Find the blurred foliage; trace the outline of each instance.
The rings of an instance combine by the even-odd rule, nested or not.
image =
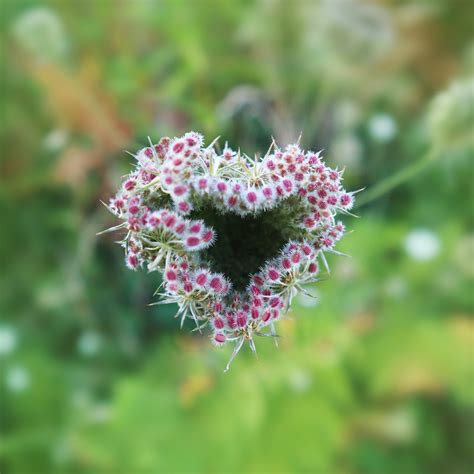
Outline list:
[[[473,470],[474,418],[473,226],[474,46],[472,35],[473,6],[469,0],[292,0],[135,0],[67,1],[5,0],[1,5],[2,158],[0,162],[1,263],[0,284],[0,472],[170,472],[465,473]],[[353,257],[332,259],[332,273],[315,288],[317,303],[302,297],[293,310],[294,319],[282,322],[280,346],[262,340],[258,360],[244,352],[227,375],[221,373],[230,353],[212,348],[207,340],[178,331],[172,308],[149,307],[157,276],[126,271],[120,247],[96,233],[115,222],[98,201],[107,200],[131,164],[125,152],[165,135],[193,129],[249,152],[264,153],[273,137],[282,145],[299,137],[304,147],[322,148],[331,166],[346,167],[346,187],[378,189],[377,199],[358,209],[361,219],[347,222],[356,231],[344,239],[339,249]]]

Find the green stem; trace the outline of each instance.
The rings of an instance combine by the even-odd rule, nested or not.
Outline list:
[[[386,178],[363,193],[361,195],[357,200],[355,208],[356,209],[369,203],[377,199],[398,186],[410,180],[427,167],[427,165],[434,161],[432,153],[429,153],[421,159],[411,164],[392,175]]]

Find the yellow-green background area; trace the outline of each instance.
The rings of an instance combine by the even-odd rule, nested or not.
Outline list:
[[[0,246],[0,391],[0,471],[4,474],[57,473],[259,473],[464,474],[473,471],[473,228],[472,224],[473,82],[472,2],[448,0],[405,1],[291,0],[1,1],[1,79]],[[302,147],[322,150],[330,166],[344,168],[347,189],[367,188],[359,197],[358,218],[343,218],[350,230],[337,248],[352,257],[330,256],[331,274],[321,274],[323,281],[308,288],[318,299],[297,298],[288,319],[278,324],[279,347],[269,338],[257,341],[258,359],[245,347],[227,374],[222,373],[233,347],[218,350],[189,326],[180,332],[171,307],[149,306],[159,275],[127,271],[114,236],[96,237],[97,232],[117,222],[98,201],[107,201],[134,160],[126,154],[164,135],[174,136],[193,129],[250,153],[266,151],[273,135],[282,146],[301,137]]]

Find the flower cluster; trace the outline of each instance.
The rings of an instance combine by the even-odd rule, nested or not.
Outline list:
[[[235,152],[226,145],[220,154],[213,143],[205,148],[202,135],[191,132],[179,138],[162,138],[158,143],[142,149],[135,156],[138,165],[126,178],[116,196],[110,201],[109,209],[124,221],[110,230],[125,229],[126,235],[122,242],[126,252],[126,263],[131,270],[146,265],[149,271],[160,271],[163,275],[163,303],[177,303],[182,325],[186,318],[193,319],[199,332],[206,327],[210,329],[212,342],[219,346],[231,341],[236,342],[232,360],[245,342],[255,351],[254,336],[276,336],[274,323],[284,316],[298,291],[306,292],[302,285],[316,281],[319,268],[318,257],[327,268],[324,252],[336,252],[333,247],[346,231],[343,224],[335,220],[336,213],[349,213],[354,201],[353,194],[345,191],[341,183],[343,172],[326,167],[319,153],[305,152],[296,144],[280,149],[273,143],[263,158],[252,158]]]

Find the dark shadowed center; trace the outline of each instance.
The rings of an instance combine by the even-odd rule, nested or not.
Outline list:
[[[257,273],[266,261],[277,255],[284,245],[291,239],[300,239],[304,232],[295,225],[299,209],[299,201],[290,197],[277,207],[271,210],[254,215],[240,216],[233,213],[223,213],[215,208],[210,204],[205,204],[190,215],[194,219],[202,219],[206,225],[210,226],[217,232],[217,239],[212,246],[201,253],[204,259],[208,261],[212,270],[223,273],[231,280],[234,287],[237,291],[245,290],[251,274]]]

